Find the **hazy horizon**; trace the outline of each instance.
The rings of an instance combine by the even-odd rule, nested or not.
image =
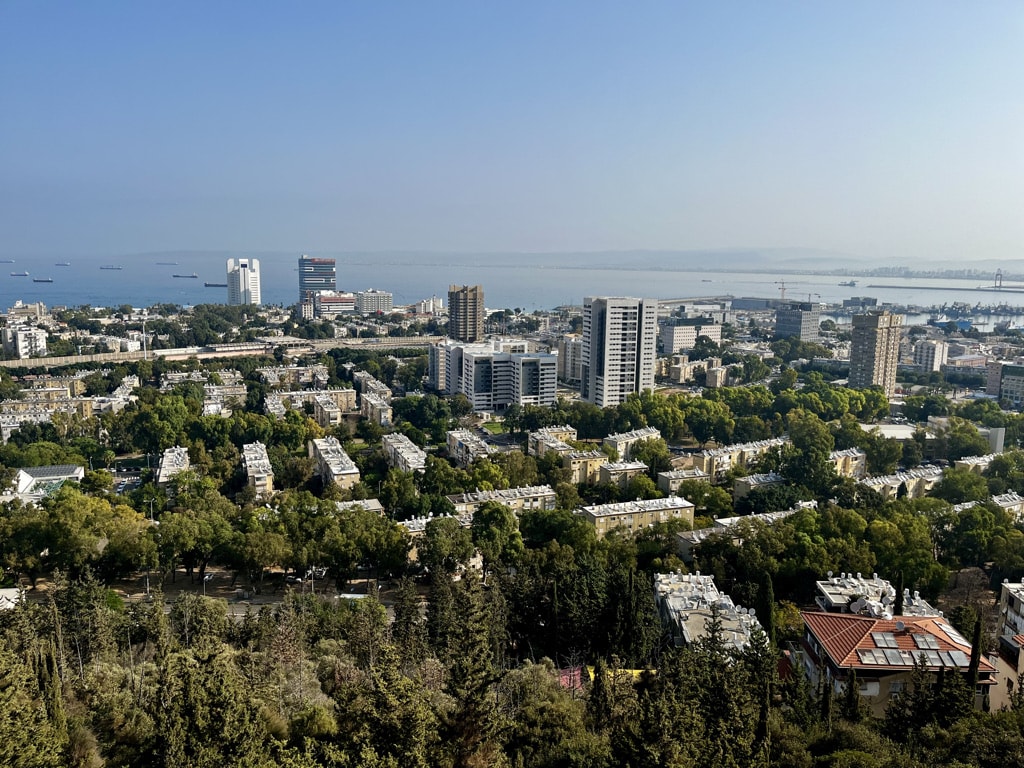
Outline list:
[[[565,2],[552,4],[270,3],[153,6],[118,3],[51,6],[9,3],[0,7],[0,253],[146,255],[160,252],[435,254],[489,257],[495,254],[700,253],[748,252],[767,259],[799,258],[790,252],[914,266],[1024,258],[1024,7],[1017,3],[734,4]]]

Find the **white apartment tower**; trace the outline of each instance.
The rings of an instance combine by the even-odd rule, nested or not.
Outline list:
[[[227,259],[228,305],[261,305],[260,270],[260,264],[258,259]]]
[[[602,407],[620,404],[631,393],[654,388],[654,371],[656,356],[658,301],[653,299],[610,297],[586,297],[584,301],[583,322],[583,344],[581,368],[581,398]]]

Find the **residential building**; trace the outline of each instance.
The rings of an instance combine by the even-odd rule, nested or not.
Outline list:
[[[1010,582],[1004,579],[1001,588],[999,600],[999,619],[998,638],[1000,654],[1008,659],[1013,665],[1018,675],[1024,673],[1024,655],[1020,652],[1024,644],[1024,583],[1016,582]]]
[[[970,667],[971,644],[942,617],[920,617],[906,616],[887,618],[818,612],[802,612],[804,636],[794,655],[794,666],[808,678],[812,689],[822,686],[832,695],[841,695],[852,671],[856,671],[861,699],[875,717],[883,717],[891,699],[907,691],[916,668],[923,662],[923,671],[931,683],[936,683],[940,675],[960,674],[966,676]],[[982,655],[979,662],[978,683],[974,701],[976,708],[982,705],[987,690],[995,683],[995,667]]]
[[[603,441],[604,446],[613,449],[620,460],[627,460],[631,458],[631,451],[634,445],[641,441],[661,439],[661,432],[656,427],[645,427],[633,431],[608,435]]]
[[[1006,493],[992,496],[992,502],[1003,509],[1017,524],[1024,519],[1024,497],[1014,491],[1009,491]]]
[[[326,291],[333,292],[337,289],[336,280],[336,263],[334,258],[320,258],[303,255],[298,259],[299,283],[299,303],[310,301],[315,293]]]
[[[672,519],[682,519],[692,525],[693,520],[694,504],[680,497],[671,496],[666,498],[620,502],[607,504],[584,506],[575,512],[593,525],[598,538],[602,538],[611,530],[622,527],[629,533],[634,533],[660,522],[666,522]]]
[[[719,477],[735,466],[746,467],[753,461],[768,452],[780,449],[789,443],[789,438],[772,438],[770,439],[703,450],[699,453],[689,454],[683,458],[684,468],[696,468],[713,478]]]
[[[986,394],[998,398],[1014,408],[1019,408],[1024,401],[1024,364],[1013,363],[1002,361],[994,361],[987,364],[987,377]]]
[[[635,477],[645,474],[649,468],[643,462],[625,461],[605,463],[599,467],[599,482],[603,484],[609,484],[624,490]]]
[[[676,553],[685,563],[692,563],[694,559],[694,549],[712,536],[729,536],[737,546],[742,544],[743,539],[739,532],[731,533],[733,529],[742,522],[745,526],[755,523],[771,525],[792,515],[806,508],[816,508],[816,502],[799,502],[795,508],[788,510],[715,519],[713,527],[680,532],[676,534]]]
[[[801,341],[808,342],[817,342],[821,339],[819,334],[820,320],[820,304],[805,302],[789,302],[776,309],[775,339],[782,339],[797,338]]]
[[[32,327],[25,325],[16,325],[3,328],[3,345],[6,353],[16,355],[20,360],[32,357],[41,357],[47,355],[47,333],[44,329]]]
[[[570,471],[569,482],[575,484],[596,484],[600,479],[600,468],[608,462],[608,456],[600,450],[584,451],[573,450],[562,454],[562,466]]]
[[[733,495],[734,501],[738,501],[750,494],[754,490],[782,484],[786,481],[782,476],[774,472],[754,474],[738,478],[734,482]]]
[[[227,259],[226,267],[227,271],[227,289],[228,295],[227,304],[232,305],[261,305],[261,287],[260,264],[259,260],[246,258],[236,259]]]
[[[177,475],[190,468],[190,459],[187,448],[179,446],[168,448],[162,454],[155,480],[158,485],[166,485]]]
[[[558,373],[560,379],[570,384],[578,385],[581,379],[583,344],[582,334],[566,334],[559,340],[558,349],[559,368]]]
[[[667,377],[671,382],[679,384],[694,382],[698,374],[705,373],[711,369],[723,369],[721,357],[713,357],[695,361],[690,361],[687,354],[673,355],[671,364],[668,368]]]
[[[864,476],[866,472],[866,453],[858,447],[831,451],[829,458],[835,468],[836,474],[842,477],[848,477],[858,479]]]
[[[495,502],[508,508],[518,515],[528,511],[542,510],[547,512],[556,508],[557,500],[555,491],[547,485],[495,490],[470,492],[447,496],[454,506],[457,514],[474,514],[484,503]]]
[[[968,470],[976,474],[983,474],[991,462],[998,455],[994,453],[990,453],[982,456],[970,456],[954,460],[954,467]]]
[[[388,400],[375,393],[367,392],[360,396],[360,412],[362,416],[375,424],[382,426],[389,426],[392,422],[393,417],[392,408]]]
[[[654,371],[657,354],[657,330],[658,302],[654,299],[607,297],[588,297],[584,299],[583,322],[583,349],[581,367],[581,398],[603,408],[623,402],[629,394],[654,388]]]
[[[485,337],[484,322],[485,318],[484,297],[482,286],[456,285],[451,285],[448,294],[449,312],[448,337],[460,341],[470,343],[481,341]]]
[[[704,336],[717,344],[722,342],[722,326],[706,318],[689,318],[682,320],[675,320],[664,323],[660,326],[659,335],[664,355],[673,355],[684,350],[693,350],[697,337]]]
[[[431,348],[430,376],[432,386],[447,394],[464,394],[471,402],[475,412],[490,412],[503,410],[512,404],[546,406],[553,405],[557,397],[557,355],[549,353],[529,353],[526,340],[496,339],[486,343],[464,344],[449,341]]]
[[[540,457],[549,451],[555,451],[559,453],[564,453],[574,450],[566,441],[577,441],[577,432],[574,427],[567,425],[544,427],[528,435],[527,451],[528,455]]]
[[[406,435],[399,433],[392,433],[383,436],[382,441],[385,457],[389,466],[404,472],[424,471],[426,464],[426,453],[412,442]]]
[[[677,469],[658,473],[657,484],[659,489],[667,493],[674,494],[680,489],[682,482],[693,480],[705,482],[710,482],[710,476],[705,472],[696,468],[690,468],[686,469]]]
[[[392,397],[392,391],[386,384],[378,380],[368,372],[364,371],[355,371],[352,375],[353,381],[361,396],[372,394],[389,402]]]
[[[922,466],[884,476],[867,477],[860,480],[860,483],[881,493],[886,500],[891,500],[903,496],[910,499],[922,498],[932,491],[941,480],[943,476],[943,471],[940,467],[932,466]]]
[[[319,392],[314,394],[313,403],[313,415],[315,420],[319,426],[327,430],[331,429],[341,424],[344,420],[344,411],[338,404],[336,400],[326,393]]]
[[[465,468],[478,458],[484,458],[494,451],[483,439],[473,432],[463,429],[449,431],[447,435],[447,448],[449,457],[459,466]]]
[[[243,445],[242,462],[246,473],[248,486],[253,488],[258,495],[268,496],[274,493],[273,483],[274,479],[274,473],[264,444],[260,442]]]
[[[655,575],[654,589],[656,605],[663,622],[668,629],[675,647],[689,646],[706,636],[708,624],[715,619],[720,623],[721,640],[729,654],[739,653],[749,647],[752,635],[761,626],[752,609],[748,609],[735,605],[729,596],[722,593],[716,587],[713,576],[698,573],[692,574],[672,573]]]
[[[355,293],[355,312],[363,314],[387,314],[393,312],[393,294],[391,293],[374,289],[370,289],[363,291],[359,291]]]
[[[355,294],[347,292],[331,291],[324,290],[310,293],[312,304],[312,317],[327,319],[332,319],[341,314],[349,314],[356,311],[356,299]]]
[[[913,362],[925,371],[934,372],[940,371],[942,366],[946,364],[948,357],[948,343],[941,340],[924,340],[915,344],[913,348]]]
[[[712,389],[724,387],[729,385],[729,368],[718,366],[720,367],[709,367],[705,368],[705,386]]]
[[[358,483],[360,479],[359,469],[343,449],[339,441],[333,437],[311,440],[308,445],[309,455],[315,461],[315,474],[321,478],[325,485],[335,484],[344,489],[350,488]]]
[[[821,610],[832,613],[857,613],[878,618],[892,617],[897,595],[897,591],[888,580],[881,579],[876,572],[869,578],[863,578],[860,573],[843,573],[836,576],[830,571],[827,579],[816,582],[816,591],[815,602]],[[912,596],[909,589],[904,589],[903,616],[941,616],[940,612],[932,606],[915,591]]]
[[[421,300],[415,304],[415,314],[440,315],[444,309],[443,300],[435,296],[433,296],[428,299]]]
[[[894,314],[886,310],[853,316],[849,382],[851,388],[881,387],[887,397],[892,397],[896,390],[896,374],[899,357],[899,349],[903,319],[902,315]]]

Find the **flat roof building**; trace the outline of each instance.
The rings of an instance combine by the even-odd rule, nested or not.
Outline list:
[[[321,478],[325,485],[334,483],[344,489],[350,488],[358,483],[360,479],[359,469],[344,450],[338,440],[333,437],[320,438],[309,441],[309,456],[314,459],[316,475]]]
[[[426,453],[412,442],[406,435],[399,433],[383,435],[382,442],[383,448],[388,465],[401,471],[407,472],[424,471],[426,464]]]
[[[581,366],[581,398],[604,408],[621,403],[631,394],[654,388],[654,372],[657,353],[657,329],[658,300],[618,297],[588,297],[584,299],[583,320],[583,346]]]
[[[242,462],[246,473],[248,486],[254,489],[258,495],[272,495],[274,491],[273,485],[274,473],[265,445],[260,442],[243,445]]]
[[[166,485],[177,475],[190,468],[190,460],[187,448],[177,446],[166,449],[162,454],[156,477],[156,484],[161,485]]]
[[[721,623],[721,639],[729,653],[741,652],[749,647],[752,633],[761,627],[753,609],[746,609],[733,603],[732,599],[718,590],[714,582],[714,576],[697,574],[672,573],[655,575],[654,587],[656,604],[663,622],[670,632],[674,644],[678,647],[689,646],[706,636],[709,623],[715,618]]]
[[[630,533],[634,533],[658,523],[674,519],[683,519],[692,525],[693,519],[694,505],[688,500],[675,496],[665,498],[622,502],[582,507],[575,512],[595,526],[597,537],[602,539],[609,531],[620,527]]]

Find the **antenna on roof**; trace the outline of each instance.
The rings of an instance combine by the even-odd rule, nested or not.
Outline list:
[[[898,620],[895,625],[896,629],[896,630],[901,632],[905,630],[906,629],[906,625],[905,624],[902,620]]]

